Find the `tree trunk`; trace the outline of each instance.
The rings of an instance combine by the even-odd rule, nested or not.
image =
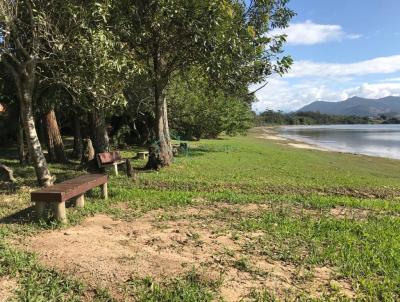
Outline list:
[[[24,132],[23,128],[21,124],[21,120],[20,118],[18,129],[18,136],[17,134],[18,140],[19,158],[20,164],[22,165],[26,164],[26,157],[24,139]]]
[[[170,135],[169,127],[168,116],[167,101],[165,96],[163,99],[163,111],[164,129],[164,134],[167,144],[169,148],[170,152],[172,152],[172,143]]]
[[[13,175],[13,170],[10,168],[4,165],[0,164],[0,177],[9,182],[15,183],[16,181],[16,180]]]
[[[34,117],[32,110],[32,99],[34,83],[34,65],[31,61],[27,66],[25,72],[20,77],[17,85],[19,93],[21,116],[22,121],[28,145],[28,149],[34,166],[39,185],[47,187],[52,185],[54,181],[48,168],[46,159],[45,159],[35,126]]]
[[[76,158],[81,158],[82,156],[83,144],[82,140],[81,125],[79,117],[75,115],[74,118],[74,144],[73,153]]]
[[[156,100],[156,116],[155,127],[156,141],[149,150],[149,160],[146,166],[149,169],[158,169],[170,165],[173,157],[172,150],[170,147],[171,143],[169,135],[168,122],[164,115],[165,110],[164,99],[160,94]]]
[[[106,127],[105,119],[104,114],[102,111],[98,110],[93,110],[89,115],[90,126],[91,130],[91,136],[93,144],[94,149],[96,154],[99,153],[107,152],[109,149],[109,139]]]
[[[66,156],[62,139],[61,135],[54,110],[52,109],[43,115],[43,122],[45,126],[47,146],[48,146],[49,160],[52,162],[66,163],[68,160]]]
[[[47,144],[47,141],[45,133],[45,123],[44,118],[38,118],[36,124],[36,126],[38,130],[39,142],[40,140],[41,145]]]
[[[95,152],[91,139],[88,138],[83,140],[83,150],[81,160],[81,164],[85,164],[95,158]]]
[[[171,164],[173,156],[172,152],[172,148],[170,148],[171,143],[168,124],[168,118],[166,110],[167,109],[165,96],[163,92],[164,88],[162,74],[162,65],[163,65],[161,57],[156,47],[153,59],[154,77],[154,87],[155,109],[155,127],[156,143],[152,145],[149,151],[149,160],[146,167],[152,169],[157,169]]]

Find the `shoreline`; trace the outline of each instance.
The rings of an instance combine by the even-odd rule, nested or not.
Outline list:
[[[391,157],[360,153],[348,151],[332,149],[326,147],[322,147],[318,145],[303,141],[292,138],[281,136],[278,130],[279,126],[261,126],[252,128],[256,130],[254,133],[255,137],[257,138],[276,141],[279,145],[285,145],[299,149],[313,150],[343,154],[348,154],[366,157],[373,158],[385,159],[399,161],[400,159]]]
[[[344,152],[332,150],[308,143],[300,140],[296,140],[291,138],[287,138],[279,135],[279,133],[277,130],[277,126],[267,126],[265,127],[257,127],[254,129],[259,129],[263,132],[261,133],[256,133],[256,138],[271,140],[277,141],[286,142],[285,145],[300,149],[315,150],[326,152],[333,152],[344,153]]]

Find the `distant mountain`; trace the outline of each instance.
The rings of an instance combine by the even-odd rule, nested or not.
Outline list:
[[[337,102],[333,102],[317,101],[310,104],[298,110],[298,112],[319,112],[324,114],[341,115],[370,116],[369,117],[377,116],[383,114],[387,115],[392,116],[400,114],[400,97],[390,96],[385,98],[377,99],[369,99],[357,97],[353,97],[348,99],[344,101]]]

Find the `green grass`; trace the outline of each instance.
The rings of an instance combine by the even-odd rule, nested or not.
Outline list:
[[[269,258],[286,262],[298,266],[327,266],[332,268],[338,277],[349,281],[359,300],[374,301],[397,301],[400,297],[400,161],[347,154],[297,149],[273,142],[248,136],[203,141],[191,143],[188,154],[176,158],[172,166],[158,172],[140,173],[137,183],[123,176],[111,177],[109,189],[110,199],[106,202],[100,199],[99,190],[92,191],[84,210],[68,209],[69,224],[78,224],[86,217],[101,212],[126,220],[132,220],[154,209],[176,209],[198,204],[211,206],[216,203],[239,205],[254,203],[270,205],[271,209],[245,215],[225,212],[214,218],[225,222],[226,228],[238,237],[257,231],[263,232],[263,236],[251,240],[246,247],[249,255],[257,253]],[[10,241],[45,230],[63,227],[51,221],[36,222],[29,201],[29,193],[24,186],[36,187],[34,172],[31,167],[20,167],[15,157],[16,149],[1,149],[0,160],[14,169],[19,183],[14,187],[0,187],[0,229],[0,276],[9,276],[18,280],[18,288],[15,296],[17,301],[79,301],[88,296],[97,301],[110,301],[112,295],[105,289],[92,288],[79,281],[42,266],[33,255],[18,250],[10,245]],[[210,301],[219,297],[219,285],[203,282],[194,274],[159,282],[148,279],[131,280],[126,286],[128,295],[135,295],[137,301]],[[60,181],[81,173],[73,165],[51,165],[51,169]],[[248,297],[250,301],[275,301],[275,294],[267,290],[255,291]],[[255,272],[246,255],[237,258],[233,266],[240,270]],[[331,209],[339,206],[348,212],[355,211],[353,216],[337,217],[331,214]],[[321,300],[343,299],[335,293]],[[365,211],[365,215],[358,217],[356,211]],[[135,166],[143,166],[144,162],[136,161]],[[125,207],[117,207],[123,203]]]
[[[398,272],[400,265],[400,234],[398,230],[400,223],[400,217],[388,217],[376,218],[372,217],[365,221],[321,217],[317,219],[305,216],[297,218],[289,211],[278,211],[273,213],[269,212],[264,214],[257,218],[246,218],[240,221],[236,227],[242,231],[247,232],[258,230],[263,230],[265,235],[255,243],[262,253],[274,259],[295,263],[333,267],[337,267],[341,276],[348,278],[360,287],[360,291],[366,296],[381,301],[394,301],[400,297],[400,276]]]
[[[195,301],[202,302],[215,301],[213,291],[218,288],[219,284],[215,282],[204,282],[194,270],[182,278],[180,278],[170,281],[162,283],[155,283],[149,277],[141,280],[133,280],[127,283],[128,289],[130,286],[136,299],[140,301],[157,302],[163,301],[164,302],[190,302]]]

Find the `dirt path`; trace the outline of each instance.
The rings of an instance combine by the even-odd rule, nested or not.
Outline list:
[[[8,301],[13,297],[13,293],[17,288],[17,283],[15,279],[4,277],[0,277],[0,302],[3,302]]]
[[[213,281],[222,280],[221,295],[226,301],[238,301],[249,294],[252,289],[268,289],[279,297],[291,296],[305,291],[313,297],[319,297],[330,289],[333,281],[343,294],[349,297],[353,297],[350,285],[343,281],[336,281],[332,269],[325,267],[316,267],[310,271],[284,262],[270,260],[256,253],[246,253],[243,248],[244,245],[264,233],[242,234],[237,238],[223,219],[217,219],[219,214],[230,210],[239,211],[244,215],[267,209],[267,206],[251,204],[242,206],[234,205],[204,206],[185,208],[179,211],[169,212],[153,211],[131,222],[116,220],[104,215],[97,215],[86,220],[80,225],[64,230],[44,232],[35,237],[28,238],[23,244],[25,249],[36,252],[39,256],[40,261],[46,265],[75,276],[94,286],[102,286],[110,288],[117,298],[121,296],[120,287],[127,281],[133,278],[144,278],[149,276],[157,281],[161,281],[181,276],[194,268],[205,278]]]

